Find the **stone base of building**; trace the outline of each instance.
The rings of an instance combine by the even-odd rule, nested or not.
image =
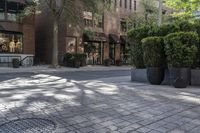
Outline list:
[[[20,63],[21,61],[21,66],[24,67],[28,67],[33,66],[34,62],[34,55],[30,54],[0,54],[0,67],[12,67],[12,60],[15,59],[19,59]]]

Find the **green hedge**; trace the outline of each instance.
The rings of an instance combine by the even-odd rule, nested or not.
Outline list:
[[[162,25],[158,28],[157,29],[157,33],[154,35],[159,36],[165,36],[171,33],[177,32],[180,31],[179,25],[178,27],[176,24],[164,24]]]
[[[144,62],[143,59],[143,53],[141,40],[144,38],[148,37],[150,35],[150,31],[152,27],[153,26],[144,26],[137,28],[133,29],[128,32],[128,39],[131,46],[131,54],[130,52],[131,57],[131,61],[133,65],[137,68],[145,68]]]
[[[76,63],[75,65],[76,62],[80,62],[81,67],[82,66],[86,65],[86,59],[87,55],[86,54],[82,54],[76,53],[78,54],[72,53],[67,53],[64,55],[64,59],[63,62],[65,66],[71,67],[75,67]]]
[[[191,67],[193,64],[198,51],[197,47],[199,43],[199,38],[197,34],[193,32],[178,32],[176,33],[172,33],[168,35],[164,38],[165,47],[165,51],[167,58],[168,66],[171,67],[179,68],[182,67]]]
[[[165,65],[165,58],[164,45],[164,41],[162,37],[147,37],[142,40],[143,54],[144,64],[145,62],[146,67],[164,67]]]

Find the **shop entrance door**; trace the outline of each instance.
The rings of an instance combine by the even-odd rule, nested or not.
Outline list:
[[[109,53],[109,57],[111,60],[111,64],[114,65],[115,63],[115,44],[110,44]]]
[[[92,65],[101,65],[103,64],[103,60],[104,52],[103,47],[104,47],[103,43],[96,43],[92,42],[94,43],[88,43],[84,46],[84,50],[87,55],[87,64]]]

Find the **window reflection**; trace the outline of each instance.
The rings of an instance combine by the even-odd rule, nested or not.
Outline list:
[[[5,20],[5,13],[1,12],[0,13],[0,20]]]
[[[0,33],[0,53],[22,53],[22,47],[23,45],[22,40],[22,36],[23,38],[22,34],[12,34],[4,33]]]

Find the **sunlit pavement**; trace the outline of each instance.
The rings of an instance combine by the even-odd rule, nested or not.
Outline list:
[[[19,76],[17,75],[9,77],[10,76],[5,75],[5,81],[1,76],[0,89],[0,124],[2,124],[14,120],[28,118],[42,118],[51,120],[56,123],[56,128],[55,133],[148,133],[163,133],[167,132],[174,133],[200,133],[200,88],[191,87],[186,89],[177,89],[167,86],[154,86],[146,84],[130,82],[130,76],[128,76],[128,72],[122,72],[118,76],[114,74],[107,77],[101,76],[98,79],[98,73],[95,73],[96,77],[88,74],[89,79],[87,76],[87,72],[84,73],[77,73],[73,78],[73,73],[64,76],[64,74],[38,74],[31,75],[33,74]]]

